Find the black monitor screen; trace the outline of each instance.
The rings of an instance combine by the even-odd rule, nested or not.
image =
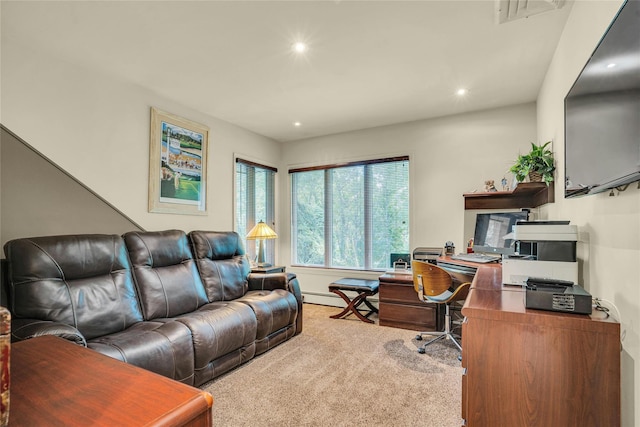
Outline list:
[[[476,223],[474,237],[474,252],[483,253],[492,253],[509,255],[515,253],[514,240],[504,237],[513,231],[513,226],[519,221],[526,221],[528,218],[528,212],[504,212],[502,213],[481,213],[476,215]]]

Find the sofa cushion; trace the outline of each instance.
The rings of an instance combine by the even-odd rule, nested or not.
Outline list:
[[[194,260],[186,234],[182,231],[176,230],[155,232],[127,232],[124,237],[133,268],[133,272],[140,297],[143,315],[146,320],[171,317],[194,311],[207,302],[207,297]]]
[[[251,308],[247,305],[231,301],[229,302],[215,302],[204,305],[194,312],[178,316],[175,320],[187,326],[191,332],[193,342],[195,378],[195,385],[199,385],[216,377],[230,369],[252,358],[255,353],[255,340],[257,328],[257,320]],[[230,359],[232,361],[220,364],[220,360]]]
[[[86,344],[89,348],[116,359],[151,371],[186,384],[193,385],[194,377],[193,373],[194,363],[193,345],[190,331],[183,323],[172,321],[174,322],[140,322],[121,332],[104,336],[91,340]]]
[[[116,235],[66,235],[18,239],[7,242],[4,247],[8,262],[13,315],[18,318],[29,318],[57,322],[75,327],[87,339],[121,331],[142,320],[142,314],[138,302],[126,250],[123,239]]]
[[[202,280],[204,284],[209,302],[220,301],[229,301],[242,297],[248,290],[247,277],[250,271],[250,267],[240,236],[235,232],[192,231],[189,235],[194,249],[194,254]]]
[[[296,319],[298,312],[298,304],[294,295],[286,290],[277,289],[275,290],[264,290],[250,291],[243,297],[236,301],[249,305],[257,317],[256,346],[256,354],[260,354],[272,347],[287,339],[295,334]]]

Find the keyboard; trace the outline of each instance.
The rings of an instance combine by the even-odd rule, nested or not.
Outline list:
[[[456,255],[451,256],[451,259],[479,263],[488,263],[502,260],[500,255],[490,255],[478,253],[461,253]]]

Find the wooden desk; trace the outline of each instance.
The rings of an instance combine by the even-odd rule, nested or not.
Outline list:
[[[420,301],[414,288],[412,274],[389,272],[379,277],[379,325],[422,331],[440,331],[444,329],[444,310],[441,304],[431,304]],[[444,268],[451,274],[453,281],[453,286],[456,287],[462,283],[471,281],[475,275],[478,264],[464,262],[460,263],[451,262],[450,257],[441,257],[438,261],[438,265]]]
[[[379,325],[422,331],[433,331],[442,330],[444,311],[440,309],[439,304],[431,304],[420,301],[414,289],[412,274],[386,273],[379,277]]]
[[[480,266],[462,311],[466,319],[463,325],[463,351],[462,414],[467,426],[620,426],[620,325],[600,312],[588,315],[558,313],[525,308],[523,288],[502,286],[501,269],[493,266]]]
[[[212,423],[211,409],[213,400],[210,394],[203,391],[108,357],[60,338],[49,336],[43,336],[12,344],[11,350],[11,374],[9,422],[11,427],[58,426],[183,426],[211,427]]]

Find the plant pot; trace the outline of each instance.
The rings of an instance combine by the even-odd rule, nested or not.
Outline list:
[[[541,174],[537,172],[530,172],[529,174],[529,178],[530,182],[542,182],[543,180],[542,174]]]

